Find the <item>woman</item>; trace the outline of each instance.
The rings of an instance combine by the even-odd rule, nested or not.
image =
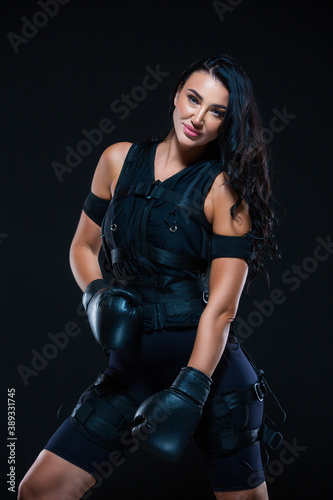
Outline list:
[[[96,481],[96,464],[106,460],[121,462],[140,446],[145,451],[165,460],[178,461],[192,435],[203,454],[216,499],[268,499],[260,452],[262,433],[264,387],[257,372],[244,354],[230,328],[246,281],[250,282],[258,271],[262,271],[265,254],[272,256],[277,250],[271,236],[274,218],[265,146],[259,117],[250,82],[243,69],[229,55],[198,59],[181,76],[172,95],[169,126],[160,138],[136,144],[126,142],[116,143],[105,150],[98,163],[70,251],[70,261],[74,277],[83,292],[83,301],[93,333],[102,346],[111,350],[109,366],[82,395],[70,418],[65,421],[47,444],[20,484],[19,499],[80,498]],[[102,241],[114,278],[110,283],[103,278],[98,259]]]

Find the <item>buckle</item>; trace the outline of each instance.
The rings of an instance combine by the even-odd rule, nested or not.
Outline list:
[[[157,181],[152,181],[148,187],[148,188],[145,194],[146,199],[150,199],[152,196],[152,194],[156,186],[160,184],[161,181],[159,180],[155,180]]]
[[[203,290],[202,299],[205,304],[209,303],[208,302],[209,294],[209,292],[205,291],[205,287]]]
[[[264,394],[262,390],[259,382],[258,382],[254,384],[254,389],[257,397],[259,401],[263,401],[264,397]]]

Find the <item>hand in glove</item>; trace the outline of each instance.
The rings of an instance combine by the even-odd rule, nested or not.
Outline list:
[[[192,367],[183,367],[171,387],[171,388],[157,393],[147,398],[138,409],[135,415],[132,435],[140,440],[140,449],[157,457],[166,460],[176,462],[180,460],[192,435],[196,430],[202,414],[202,410],[208,396],[212,380],[202,372]]]
[[[96,340],[104,349],[125,350],[133,349],[139,346],[143,327],[143,312],[140,306],[142,297],[138,292],[124,286],[110,286],[108,281],[104,279],[98,279],[91,282],[83,293],[82,302],[88,318],[92,332]]]

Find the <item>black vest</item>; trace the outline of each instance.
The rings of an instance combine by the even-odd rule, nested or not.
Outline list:
[[[102,234],[105,250],[115,279],[114,284],[121,283],[137,290],[142,295],[145,320],[144,324],[145,330],[159,329],[165,326],[196,326],[207,302],[203,300],[204,285],[210,256],[210,238],[213,228],[204,215],[204,204],[205,198],[215,178],[222,170],[221,163],[215,159],[195,162],[162,182],[154,179],[154,159],[158,143],[149,146],[138,143],[131,146],[120,174],[115,191],[102,223]]]

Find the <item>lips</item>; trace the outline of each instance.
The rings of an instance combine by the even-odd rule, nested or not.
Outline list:
[[[192,127],[189,126],[185,124],[183,124],[184,128],[184,131],[189,135],[193,137],[197,137],[198,136],[202,134],[196,130]]]

